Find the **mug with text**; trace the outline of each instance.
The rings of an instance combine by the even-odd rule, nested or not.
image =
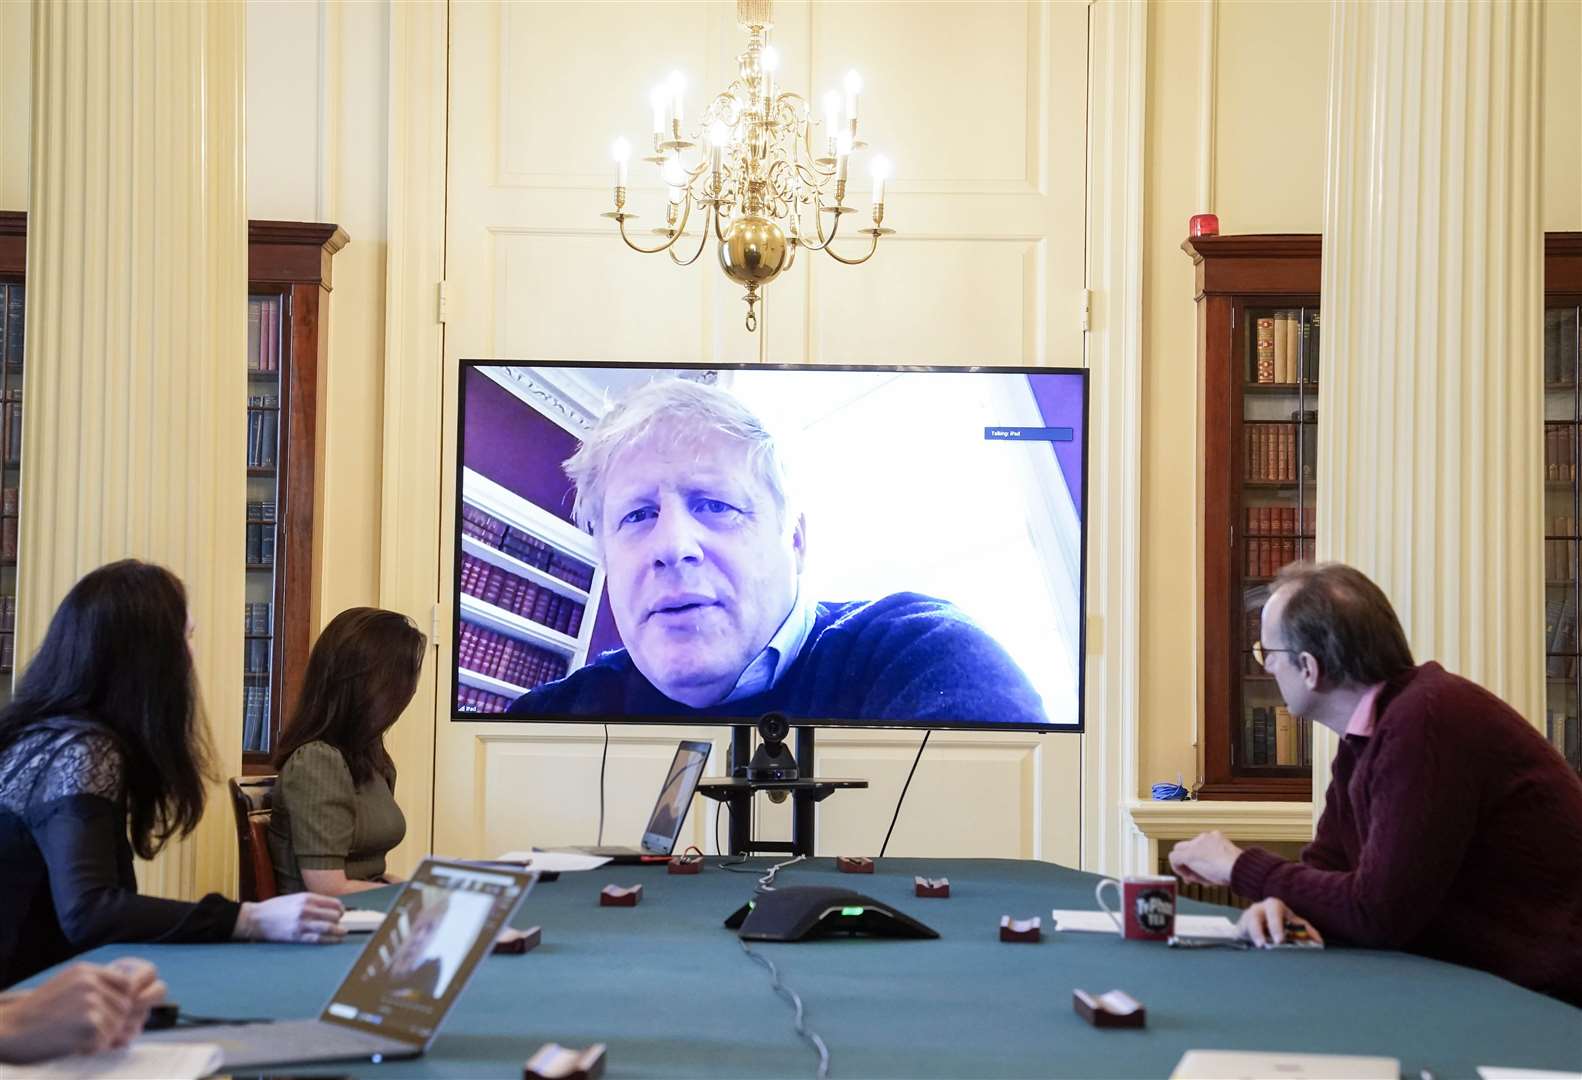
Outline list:
[[[1174,933],[1177,881],[1172,875],[1133,875],[1123,879],[1105,878],[1095,887],[1096,902],[1116,923],[1125,938],[1137,940],[1166,940]],[[1119,911],[1113,908],[1105,901],[1105,888],[1115,886],[1120,904]]]

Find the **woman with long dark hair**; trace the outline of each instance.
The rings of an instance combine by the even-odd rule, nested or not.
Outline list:
[[[304,889],[335,896],[378,887],[393,880],[386,872],[386,854],[403,840],[406,820],[394,798],[396,770],[382,739],[415,695],[427,644],[426,637],[406,615],[361,606],[341,612],[324,628],[310,655],[299,698],[273,759],[278,775],[269,838],[277,883],[282,892]]]
[[[76,954],[108,942],[196,942],[244,939],[326,941],[339,939],[340,902],[314,895],[240,904],[213,893],[192,904],[137,894],[132,855],[151,859],[172,838],[188,835],[202,818],[211,759],[188,642],[191,630],[184,587],[167,569],[129,559],[90,572],[72,588],[54,614],[42,644],[16,685],[14,700],[0,712],[0,912],[0,988]]]

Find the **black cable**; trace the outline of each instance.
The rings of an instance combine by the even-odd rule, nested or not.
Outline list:
[[[790,1003],[794,1010],[794,1027],[798,1035],[807,1040],[817,1052],[819,1060],[816,1076],[821,1080],[828,1077],[829,1067],[829,1052],[823,1039],[805,1025],[803,1003],[799,995],[782,981],[778,970],[772,961],[751,949],[745,939],[738,939],[745,954],[770,972],[774,992]]]
[[[900,810],[908,788],[931,734],[931,730],[926,731],[897,803],[895,811],[878,857],[883,858],[890,838],[899,816]]]
[[[599,787],[599,817],[597,845],[601,847],[605,816],[605,780],[607,759],[609,743],[609,729],[607,723],[603,725],[604,735],[603,750],[601,756],[601,761]]]

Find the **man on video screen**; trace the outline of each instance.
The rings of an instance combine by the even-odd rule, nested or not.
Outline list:
[[[649,382],[607,412],[564,466],[576,489],[573,517],[593,536],[605,571],[608,597],[624,647],[606,652],[565,678],[534,688],[511,704],[514,715],[754,716],[777,710],[795,719],[1036,725],[1048,722],[1039,695],[1005,650],[952,604],[915,593],[897,593],[872,601],[829,602],[804,595],[800,586],[808,542],[808,525],[789,499],[784,466],[772,435],[735,397],[721,389],[690,380],[672,379]]]

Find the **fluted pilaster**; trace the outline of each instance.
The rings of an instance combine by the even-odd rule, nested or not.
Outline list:
[[[246,242],[242,114],[244,5],[224,2],[130,4],[100,0],[40,0],[33,18],[33,105],[17,646],[19,660],[32,654],[59,599],[83,573],[116,558],[135,556],[167,565],[186,582],[196,630],[194,652],[221,772],[239,772],[242,650],[238,616],[243,607]],[[235,839],[222,789],[216,786],[202,827],[138,873],[144,890],[174,897],[234,888]]]
[[[1528,0],[1418,4],[1358,0],[1333,6],[1323,278],[1322,397],[1320,414],[1318,555],[1355,564],[1375,579],[1394,602],[1419,662],[1431,659],[1490,688],[1535,722],[1543,716],[1541,394],[1542,235],[1539,214],[1540,9]],[[1315,795],[1325,791],[1335,740],[1315,739]]]

